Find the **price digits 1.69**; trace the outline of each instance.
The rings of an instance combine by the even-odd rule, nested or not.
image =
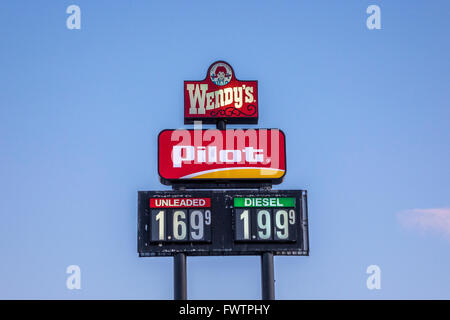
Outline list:
[[[207,209],[157,209],[155,210],[151,210],[150,233],[150,240],[155,242],[196,242],[201,241],[206,242],[211,241],[211,210]]]

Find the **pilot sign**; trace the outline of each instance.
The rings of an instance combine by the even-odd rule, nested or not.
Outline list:
[[[173,130],[165,129],[158,135],[158,171],[163,184],[177,184],[189,182],[194,182],[198,183],[211,181],[220,182],[226,181],[241,182],[269,182],[273,184],[281,183],[286,172],[286,166],[285,135],[280,129],[237,129],[217,130],[213,129],[199,130]]]
[[[281,255],[308,255],[308,241],[306,191],[298,190],[230,191],[155,191],[139,192],[138,223],[138,249],[140,256],[169,256],[178,253],[185,253],[189,255],[257,255],[268,251]]]

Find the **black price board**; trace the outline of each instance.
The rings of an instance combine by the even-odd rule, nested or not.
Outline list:
[[[277,255],[309,255],[308,240],[307,203],[306,190],[268,190],[254,191],[250,190],[206,191],[194,191],[138,191],[138,252],[141,257],[160,256],[170,256],[181,252],[190,255],[204,256],[213,255],[258,255],[264,252],[271,252]]]

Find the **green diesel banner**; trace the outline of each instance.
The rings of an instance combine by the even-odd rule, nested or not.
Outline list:
[[[234,198],[234,207],[295,207],[295,198],[287,197],[263,197],[248,198],[241,197],[237,198]]]

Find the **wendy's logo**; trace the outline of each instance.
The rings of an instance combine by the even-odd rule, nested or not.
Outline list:
[[[213,83],[217,85],[222,86],[227,84],[231,81],[232,77],[232,71],[231,67],[227,64],[222,62],[218,62],[211,67],[210,72],[210,78]]]
[[[202,121],[203,123],[216,124],[218,120],[225,120],[229,124],[243,124],[247,123],[254,124],[258,123],[258,84],[256,80],[246,80],[244,81],[237,79],[235,71],[230,64],[221,60],[212,63],[207,70],[204,80],[188,80],[184,81],[184,94],[185,124],[191,124],[195,121]]]

